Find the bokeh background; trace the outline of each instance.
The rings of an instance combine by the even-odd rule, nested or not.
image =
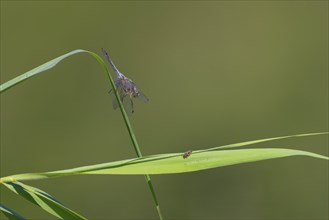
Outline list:
[[[151,101],[147,105],[136,102],[136,111],[131,121],[144,155],[201,149],[250,140],[293,134],[328,131],[328,1],[181,1],[177,2],[167,1],[154,2],[146,1],[1,1],[1,84],[47,61],[75,49],[85,49],[101,54],[100,48],[106,48],[121,71],[134,80]],[[91,57],[85,54],[78,54],[64,61],[54,68],[1,94],[1,176],[22,173],[55,170],[136,157],[119,111],[113,111],[108,93],[110,86],[100,65]],[[328,161],[304,157],[291,157],[177,175],[157,175],[152,178],[165,219],[328,219]],[[149,190],[143,176],[114,176],[79,176],[27,182],[46,191],[74,210],[91,219],[158,219]],[[318,136],[260,144],[254,147],[274,147],[298,149],[328,155],[328,136]],[[53,219],[50,215],[1,186],[1,202],[29,219]]]

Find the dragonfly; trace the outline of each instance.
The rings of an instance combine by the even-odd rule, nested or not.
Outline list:
[[[128,114],[131,115],[134,113],[134,108],[133,99],[137,98],[141,100],[142,102],[147,103],[149,100],[141,91],[132,80],[122,74],[117,68],[111,59],[107,51],[102,48],[102,52],[104,53],[107,58],[108,62],[109,62],[116,73],[115,84],[119,94],[120,99],[124,106]],[[115,94],[115,92],[112,88],[109,92],[110,96],[111,94],[112,100],[113,108],[116,109],[120,106],[117,100]]]

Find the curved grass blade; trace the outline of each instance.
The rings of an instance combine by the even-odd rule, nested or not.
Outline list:
[[[37,67],[18,76],[0,85],[0,93],[5,91],[10,88],[34,76],[54,67],[60,62],[65,59],[73,55],[80,53],[87,53],[93,56],[101,65],[107,74],[109,80],[112,87],[115,88],[115,85],[112,79],[108,69],[104,61],[95,53],[86,50],[78,49],[73,51],[72,51],[56,58],[45,63]]]
[[[5,205],[0,204],[0,211],[10,220],[26,220],[26,219],[14,211],[10,209],[9,208],[4,206]]]
[[[126,175],[167,174],[181,173],[197,171],[220,167],[264,160],[287,157],[290,156],[308,156],[321,159],[329,160],[328,157],[305,151],[275,148],[264,149],[261,148],[257,149],[248,149],[226,150],[193,153],[189,158],[184,159],[182,153],[163,154],[145,157],[112,162],[75,168],[71,169],[40,173],[34,173],[20,174],[2,178],[1,181],[4,182],[19,181],[57,177],[72,175],[93,174],[122,174]]]
[[[28,200],[29,201],[37,205],[49,213],[61,219],[67,219],[86,220],[86,218],[80,215],[66,207],[61,203],[53,197],[47,193],[41,190],[34,187],[29,186],[19,182],[11,182],[9,183],[4,183],[4,185],[12,191]]]
[[[77,53],[85,52],[87,51],[81,50],[75,50],[73,51],[68,53],[54,59],[31,70],[25,73],[20,75],[13,79],[7,82],[0,85],[0,92],[2,92],[19,83],[42,72],[47,70],[53,67],[61,61],[66,58]]]

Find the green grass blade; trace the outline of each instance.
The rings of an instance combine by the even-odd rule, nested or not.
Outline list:
[[[17,84],[34,76],[51,68],[58,64],[59,62],[68,57],[75,54],[83,52],[87,52],[88,51],[80,50],[75,50],[73,51],[68,53],[54,59],[31,70],[25,73],[20,75],[13,79],[7,82],[0,85],[0,92],[2,92]]]
[[[205,150],[201,150],[198,152],[207,151],[223,149],[234,148],[243,147],[249,145],[256,144],[264,142],[272,141],[277,140],[291,138],[298,137],[302,137],[318,135],[322,135],[329,134],[329,132],[319,132],[317,133],[297,134],[297,135],[282,136],[278,137],[270,138],[255,140],[243,142],[232,144],[222,146],[211,148]]]
[[[122,174],[126,175],[159,174],[169,174],[190,172],[226,166],[271,159],[293,156],[308,156],[321,159],[329,160],[328,157],[305,151],[275,148],[263,149],[249,149],[227,150],[200,152],[193,153],[189,158],[183,160],[182,153],[165,154],[125,160],[100,164],[87,166],[64,170],[50,172],[21,174],[2,178],[1,181],[6,182],[39,179],[72,175],[91,174]]]
[[[61,203],[53,197],[47,193],[41,190],[34,187],[29,186],[19,182],[11,182],[9,183],[4,183],[4,185],[12,191],[28,200],[29,201],[39,206],[46,211],[51,214],[61,219],[69,219],[83,220],[87,219],[66,207]]]
[[[93,56],[101,65],[104,69],[107,74],[108,78],[111,82],[112,88],[114,85],[114,83],[112,79],[105,63],[98,55],[92,52],[86,50],[78,49],[73,51],[72,51],[56,58],[45,63],[37,67],[18,76],[0,85],[0,93],[5,91],[22,82],[30,78],[46,71],[56,66],[58,63],[71,56],[80,53],[87,53]]]
[[[9,208],[4,206],[5,205],[0,204],[0,211],[10,220],[26,220],[26,219],[14,211],[10,209]]]

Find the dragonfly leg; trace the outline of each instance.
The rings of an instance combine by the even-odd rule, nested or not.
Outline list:
[[[131,97],[130,99],[132,110],[131,110],[133,114],[134,112],[134,110],[133,101]]]
[[[116,90],[110,89],[108,93],[111,94],[111,92],[112,92],[116,93],[114,92],[118,91],[118,87],[117,86]]]

